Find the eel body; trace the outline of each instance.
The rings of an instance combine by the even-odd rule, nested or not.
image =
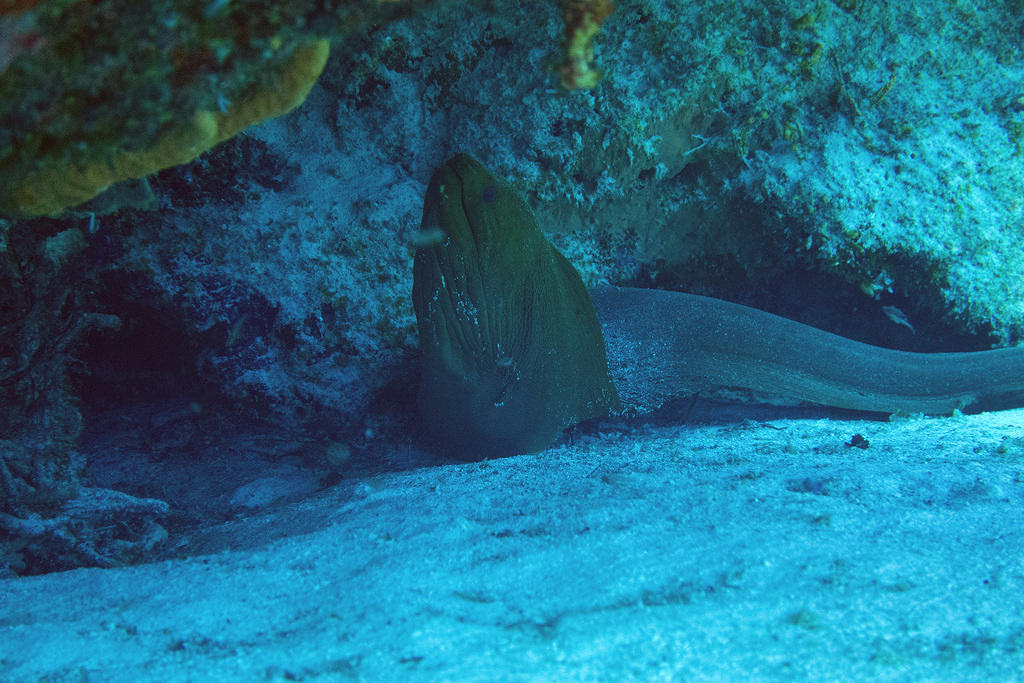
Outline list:
[[[625,408],[645,413],[670,399],[719,388],[733,387],[826,405],[874,412],[947,414],[961,408],[990,409],[1024,405],[1024,347],[965,353],[919,354],[870,346],[745,306],[700,296],[657,290],[605,287],[588,292],[570,263],[544,238],[524,200],[467,155],[458,155],[436,171],[426,193],[420,243],[415,260],[413,298],[420,336],[421,370],[418,404],[427,430],[451,453],[472,458],[543,450],[568,425]]]
[[[1016,347],[964,353],[916,353],[893,350],[861,343],[756,309],[707,297],[671,291],[609,287],[593,288],[590,293],[601,322],[608,351],[609,368],[623,405],[645,413],[681,395],[728,387],[741,388],[836,407],[875,412],[949,414],[958,409],[994,409],[1024,405],[1024,348]]]

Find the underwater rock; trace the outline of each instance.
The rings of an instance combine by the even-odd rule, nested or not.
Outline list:
[[[214,196],[202,206],[183,206],[173,193],[159,197],[175,209],[131,222],[125,266],[151,274],[156,287],[185,313],[221,309],[219,324],[235,330],[234,305],[203,283],[224,281],[265,301],[276,316],[274,336],[260,334],[255,356],[275,359],[271,368],[218,363],[213,379],[227,395],[285,414],[322,406],[341,417],[363,414],[415,348],[409,265],[425,182],[454,149],[467,149],[525,196],[549,238],[578,269],[586,284],[635,281],[644,270],[681,287],[714,295],[736,291],[774,291],[779,272],[826,274],[815,287],[799,286],[791,308],[800,310],[812,292],[845,286],[850,307],[868,312],[875,305],[857,284],[879,279],[877,296],[887,296],[886,286],[906,295],[898,304],[921,330],[922,313],[905,302],[935,309],[945,306],[931,283],[942,277],[944,257],[904,259],[909,250],[942,246],[945,236],[865,253],[861,245],[872,242],[872,227],[825,242],[807,232],[833,231],[832,219],[814,222],[802,218],[839,215],[817,195],[809,206],[797,201],[799,186],[763,197],[791,169],[792,143],[806,149],[842,132],[844,144],[859,144],[860,134],[845,128],[785,125],[782,114],[799,115],[773,103],[803,96],[821,116],[843,117],[845,110],[826,107],[833,81],[824,59],[807,79],[793,50],[798,37],[839,27],[858,32],[872,31],[872,6],[855,17],[839,9],[794,29],[782,7],[754,17],[729,3],[712,16],[693,5],[646,2],[608,15],[598,35],[604,77],[594,90],[561,94],[544,58],[563,33],[563,17],[556,6],[504,7],[499,15],[477,5],[442,6],[395,20],[335,49],[333,58],[304,106],[293,114],[251,129],[247,135],[295,170],[286,188],[251,180],[266,171],[238,166],[217,168],[236,206],[219,205]],[[964,267],[985,266],[968,296],[999,303],[1008,313],[992,319],[995,326],[1012,326],[1013,295],[1000,300],[988,285],[1005,290],[1021,281],[1004,260],[973,264],[966,248],[955,259]],[[944,221],[942,233],[952,226],[1007,249],[1013,237]],[[857,203],[855,183],[844,187],[846,206]],[[834,315],[863,327],[846,309]],[[991,220],[996,215],[974,210],[970,215]],[[900,94],[895,85],[879,106]],[[789,144],[797,126],[804,136]],[[248,332],[252,317],[236,329]],[[244,347],[242,335],[231,352]]]
[[[245,128],[264,119],[284,114],[302,103],[326,63],[330,42],[321,40],[300,47],[266,84],[240,97],[238,102],[221,112],[197,111],[180,122],[174,123],[147,148],[139,150],[121,149],[78,164],[71,164],[62,156],[39,161],[33,170],[0,195],[0,212],[23,216],[50,215],[89,200],[117,182],[139,178],[166,168],[186,163],[213,146],[232,137]]]

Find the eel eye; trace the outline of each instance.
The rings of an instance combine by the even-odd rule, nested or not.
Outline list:
[[[488,185],[483,189],[482,194],[482,198],[484,202],[488,204],[492,203],[496,200],[497,196],[497,189],[495,185]]]

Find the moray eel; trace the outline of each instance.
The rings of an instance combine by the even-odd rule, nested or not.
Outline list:
[[[439,168],[431,178],[425,198],[419,246],[415,257],[413,295],[421,349],[421,373],[418,402],[427,429],[453,453],[466,457],[532,452],[545,448],[566,426],[619,409],[619,404],[608,371],[601,329],[586,290],[576,269],[543,237],[528,206],[511,188],[492,177],[477,161],[461,154]]]
[[[875,412],[947,414],[963,408],[988,409],[1024,405],[1024,347],[977,352],[921,354],[891,350],[860,343],[755,309],[715,299],[676,292],[605,286],[587,292],[576,270],[543,236],[525,201],[468,155],[458,155],[435,171],[426,193],[420,243],[415,257],[413,297],[422,351],[418,405],[427,430],[451,453],[465,458],[542,451],[569,425],[626,408],[647,412],[676,397],[730,386],[831,406]]]

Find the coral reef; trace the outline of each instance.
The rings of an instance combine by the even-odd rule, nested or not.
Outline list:
[[[1017,191],[1024,179],[1020,142],[1024,116],[1018,84],[1024,70],[1013,38],[1024,18],[1001,3],[983,2],[971,6],[939,5],[923,10],[858,4],[851,9],[825,8],[806,21],[795,22],[780,45],[801,56],[795,92],[781,91],[783,114],[777,125],[782,136],[747,155],[736,182],[757,206],[765,228],[793,254],[820,269],[834,272],[883,305],[893,295],[912,293],[917,314],[938,313],[973,329],[991,329],[1005,342],[1018,338],[1024,326],[1024,257],[1017,246],[1024,237],[1024,211]],[[816,46],[829,57],[809,63]]]
[[[167,531],[156,521],[168,515],[170,508],[166,502],[134,497],[122,492],[86,486],[45,515],[30,513],[22,517],[0,512],[0,577],[18,574],[37,574],[85,566],[112,567],[139,560],[167,539]]]
[[[6,130],[0,142],[0,212],[13,216],[53,215],[90,199],[117,181],[138,178],[187,161],[252,124],[285,113],[302,102],[323,67],[329,48],[328,39],[357,34],[372,18],[382,22],[430,2],[306,2],[268,8],[259,0],[231,3],[203,3],[169,0],[141,5],[116,0],[101,5],[53,0],[44,3],[10,2],[0,8],[5,37],[0,42],[0,120]],[[593,66],[593,37],[612,8],[610,0],[565,0],[566,58],[561,82],[568,88],[593,88],[600,76]]]
[[[44,0],[0,0],[0,15],[7,14],[12,14],[24,12],[39,4]]]
[[[4,263],[4,374],[26,348],[34,369],[3,386],[17,402],[41,392],[50,399],[17,408],[6,426],[7,509],[20,516],[55,511],[78,482],[72,444],[79,416],[65,381],[76,343],[93,312],[139,312],[121,334],[157,338],[170,328],[183,343],[174,356],[236,404],[283,419],[311,419],[340,441],[371,442],[388,426],[380,405],[402,405],[416,353],[411,267],[422,198],[432,170],[459,150],[471,153],[533,204],[540,228],[582,273],[585,283],[645,281],[772,307],[780,302],[806,309],[809,296],[840,293],[849,306],[831,310],[832,321],[859,329],[870,315],[906,338],[923,336],[929,314],[962,330],[991,330],[1010,341],[1024,329],[1019,195],[1024,116],[1018,88],[1024,69],[1011,39],[1021,28],[1020,2],[900,6],[826,1],[811,8],[790,2],[643,0],[611,13],[608,1],[552,3],[356,2],[178,1],[88,3],[52,0],[0,18],[10,28],[0,39],[0,199],[10,212],[57,210],[113,180],[163,164],[114,173],[130,155],[170,157],[215,128],[223,131],[251,93],[268,93],[298,49],[328,39],[333,54],[302,108],[254,127],[185,164],[151,176],[153,210],[105,215],[93,204],[58,220],[0,221],[0,258]],[[96,286],[106,309],[91,302],[89,270],[120,273]],[[90,191],[76,195],[60,180],[86,174]],[[885,317],[886,306],[897,306],[917,334]],[[601,77],[592,59],[598,27]],[[790,272],[799,287],[776,286]],[[25,292],[48,308],[32,309]]]
[[[254,123],[282,114],[302,103],[328,59],[329,39],[360,31],[370,20],[409,12],[408,6],[375,2],[302,2],[270,7],[265,2],[207,3],[184,1],[78,3],[71,0],[5,2],[0,7],[0,211],[12,218],[53,214],[90,199],[111,185],[186,162]],[[3,284],[0,329],[0,398],[6,408],[0,422],[0,510],[4,539],[0,547],[0,563],[13,572],[123,561],[128,546],[98,530],[121,507],[129,517],[137,514],[121,504],[82,511],[82,454],[74,449],[82,419],[67,376],[88,330],[117,327],[129,303],[114,315],[96,312],[99,275],[122,248],[111,233],[97,236],[96,212],[154,203],[147,187],[141,204],[128,193],[88,206],[62,220],[0,220],[0,278]],[[124,515],[114,528],[126,527]]]
[[[566,36],[566,57],[561,70],[561,80],[563,87],[570,89],[593,88],[599,83],[600,73],[594,68],[594,52],[593,41],[602,23],[612,11],[614,6],[611,0],[563,0],[563,11],[565,16]]]
[[[6,63],[0,75],[0,181],[0,211],[15,216],[50,214],[90,198],[118,179],[134,178],[186,161],[252,123],[285,112],[302,101],[325,62],[329,38],[359,31],[369,21],[409,11],[398,3],[362,2],[301,2],[269,7],[264,2],[206,3],[169,0],[141,4],[116,0],[99,4],[52,0],[38,4],[27,13],[1,19],[17,29],[0,49]]]
[[[82,252],[86,240],[76,228],[61,229],[52,222],[35,225],[22,224],[9,231],[0,259],[0,365],[0,438],[0,512],[7,520],[26,519],[39,514],[51,514],[78,493],[83,461],[72,448],[81,426],[81,416],[69,386],[68,374],[75,348],[84,334],[92,329],[117,327],[119,320],[114,316],[95,312],[89,289],[88,272]],[[9,562],[4,556],[15,550],[0,545],[0,564]]]
[[[186,163],[213,146],[233,136],[250,125],[290,111],[304,100],[326,62],[329,49],[329,41],[319,40],[299,48],[259,90],[247,94],[222,112],[197,111],[180,124],[171,123],[169,131],[159,136],[152,146],[142,150],[121,149],[109,157],[87,162],[83,166],[67,165],[64,161],[52,158],[43,161],[2,199],[0,210],[9,214],[30,215],[53,214],[91,199],[114,183],[125,180],[139,178],[169,167]]]
[[[868,314],[877,314],[877,327],[910,331],[889,321],[882,308],[896,302],[919,330],[924,309],[955,310],[941,298],[942,261],[913,255],[925,241],[892,242],[866,259],[860,245],[888,224],[897,238],[899,223],[863,224],[864,239],[833,240],[828,251],[808,235],[805,215],[828,216],[836,206],[800,203],[814,182],[766,195],[800,155],[841,133],[850,150],[864,142],[858,130],[800,117],[816,112],[841,122],[854,96],[865,111],[884,80],[858,90],[848,78],[842,92],[832,74],[834,59],[816,56],[816,43],[831,45],[832,25],[869,34],[873,16],[836,8],[809,17],[780,5],[766,14],[743,3],[722,2],[706,9],[653,2],[610,15],[604,23],[603,78],[595,89],[559,93],[550,49],[565,31],[559,7],[505,7],[499,16],[480,6],[445,7],[392,22],[338,49],[303,109],[255,128],[232,148],[239,161],[220,167],[219,177],[235,179],[230,203],[211,196],[204,204],[186,207],[165,192],[162,199],[178,208],[134,225],[121,266],[150,275],[167,302],[210,344],[203,357],[204,372],[228,394],[281,414],[329,414],[335,424],[356,429],[416,344],[410,301],[412,246],[425,185],[433,169],[458,150],[471,151],[533,203],[540,227],[581,272],[587,284],[655,279],[658,284],[729,296],[745,285],[749,291],[776,293],[766,304],[790,303],[793,308],[775,310],[798,319],[810,294],[840,291],[849,307],[829,312],[834,330],[857,339]],[[978,269],[977,281],[992,285],[978,306],[1007,306],[999,297],[1018,281],[997,263],[960,258],[958,267]],[[255,140],[261,143],[262,180],[242,160]],[[795,270],[804,286],[782,291],[772,278]],[[942,218],[934,234],[971,231]],[[984,325],[989,318],[979,315],[960,322],[961,330]],[[287,158],[286,184],[268,177]],[[898,93],[898,83],[878,101],[881,108]],[[856,202],[856,183],[839,189]],[[1014,317],[1005,314],[998,325],[1012,330]],[[970,210],[978,220],[987,216],[980,205]],[[835,232],[831,219],[813,225]],[[457,23],[461,38],[446,40]]]

